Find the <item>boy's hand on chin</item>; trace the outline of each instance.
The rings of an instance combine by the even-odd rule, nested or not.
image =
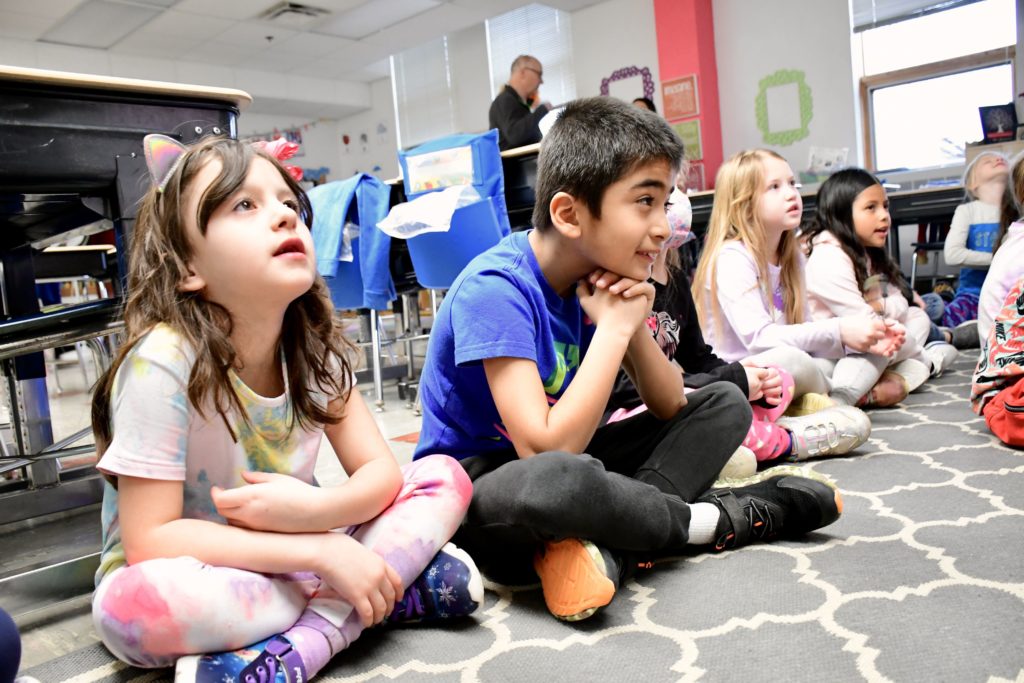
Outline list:
[[[630,335],[646,320],[652,309],[655,291],[651,283],[638,281],[599,269],[592,272],[586,279],[579,282],[577,288],[577,294],[584,312],[597,325],[622,323],[623,332]]]

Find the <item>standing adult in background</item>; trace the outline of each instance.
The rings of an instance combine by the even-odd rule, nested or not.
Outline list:
[[[489,112],[489,126],[499,130],[499,149],[506,150],[538,142],[543,138],[538,123],[552,106],[547,102],[540,102],[538,93],[539,87],[543,82],[543,67],[537,58],[527,55],[520,55],[512,63],[509,81],[492,103]]]

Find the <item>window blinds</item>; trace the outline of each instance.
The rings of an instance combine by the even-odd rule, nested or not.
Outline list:
[[[980,0],[851,0],[852,9],[853,31],[858,32],[942,11],[969,4]]]
[[[391,58],[393,91],[395,103],[399,147],[405,149],[429,140],[456,132],[447,36],[442,38],[398,53]]]
[[[531,4],[486,21],[486,28],[491,80],[491,97],[495,97],[508,81],[511,65],[517,56],[527,54],[535,57],[542,63],[544,83],[540,87],[540,97],[556,106],[576,98],[576,91],[572,58],[572,39],[569,13],[539,4]]]

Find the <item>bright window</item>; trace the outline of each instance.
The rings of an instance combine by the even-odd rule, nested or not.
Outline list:
[[[569,13],[538,4],[532,4],[488,20],[486,25],[491,81],[491,97],[495,98],[509,79],[511,65],[517,56],[527,54],[535,57],[542,63],[544,83],[540,88],[540,98],[557,106],[576,98],[576,91],[572,58],[572,42]]]
[[[862,43],[864,75],[883,73],[983,52],[993,48],[1013,45],[1016,40],[1016,27],[1014,0],[985,0],[964,6],[864,31],[860,35]]]
[[[1015,54],[1016,24],[1014,0],[983,0],[970,4],[860,32],[865,77],[861,78],[861,96],[865,101],[865,154],[869,166],[879,171],[903,169],[912,170],[963,164],[965,144],[983,139],[979,106],[1002,105],[1015,101],[1013,63]]]
[[[398,146],[404,149],[455,132],[454,105],[451,84],[451,74],[447,36],[420,46],[406,50],[391,57],[392,83],[396,112]]]
[[[978,106],[1004,104],[1013,99],[1012,69],[1009,63],[970,71],[876,89],[872,93],[876,163],[877,170],[913,169],[964,163],[964,143],[978,141],[983,138]]]

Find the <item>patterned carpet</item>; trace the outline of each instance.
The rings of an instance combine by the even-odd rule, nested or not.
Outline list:
[[[1024,681],[1024,452],[1001,446],[969,409],[966,399],[973,364],[965,357],[944,376],[929,383],[897,409],[873,412],[873,437],[855,456],[818,461],[811,467],[836,479],[845,497],[845,512],[837,523],[800,541],[751,546],[723,554],[697,554],[664,562],[627,583],[608,609],[590,621],[571,626],[548,617],[538,590],[489,586],[485,607],[473,618],[454,628],[414,628],[366,633],[316,681],[537,681],[550,680],[679,681]],[[27,672],[42,681],[170,681],[169,675],[123,668],[94,646]]]

